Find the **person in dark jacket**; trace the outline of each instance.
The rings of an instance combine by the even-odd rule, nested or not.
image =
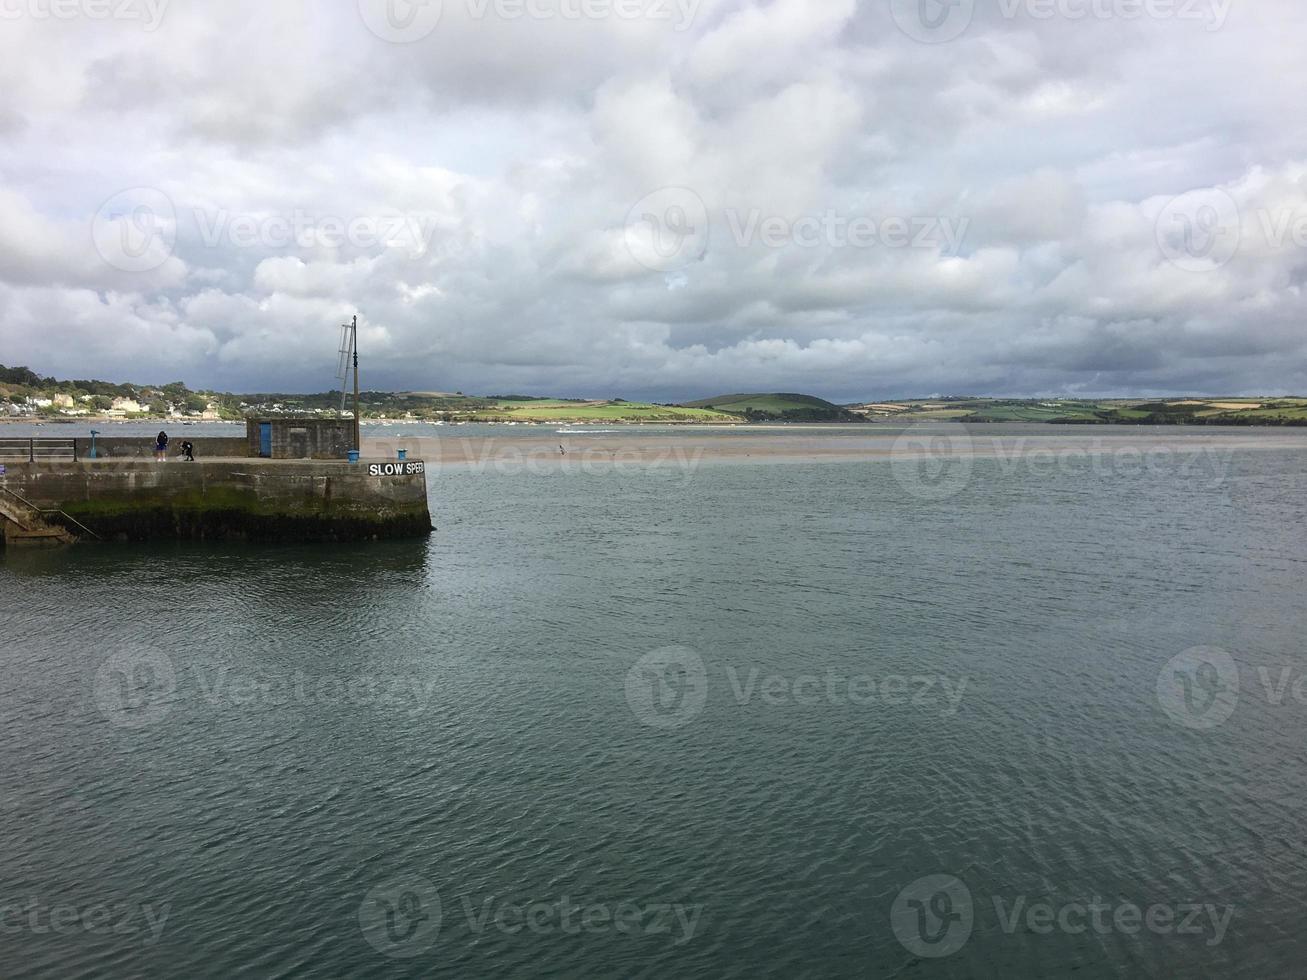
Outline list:
[[[188,440],[182,443],[181,448],[183,458],[187,461],[195,461],[193,443]]]
[[[165,460],[169,440],[166,432],[160,431],[156,439],[155,448],[155,460],[161,462]]]

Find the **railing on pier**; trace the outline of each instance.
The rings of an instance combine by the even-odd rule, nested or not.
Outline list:
[[[29,462],[69,459],[77,462],[78,456],[76,438],[0,438],[0,460],[25,460]]]
[[[45,508],[40,507],[21,495],[0,485],[0,493],[16,500],[29,509],[37,514],[43,519],[52,516],[56,516],[66,522],[65,527],[70,524],[85,534],[97,540],[102,540],[100,536],[80,522],[62,510]]]

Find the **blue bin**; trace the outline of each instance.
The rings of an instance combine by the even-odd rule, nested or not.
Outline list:
[[[397,452],[397,457],[399,461],[405,461],[407,458],[407,449],[399,449]]]
[[[355,449],[348,450],[348,459],[350,464],[356,464],[359,462],[360,454],[359,450]]]

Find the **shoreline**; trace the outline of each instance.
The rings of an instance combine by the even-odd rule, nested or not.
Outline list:
[[[898,428],[921,426],[975,426],[989,428],[1012,426],[1062,426],[1090,430],[1119,428],[1246,429],[1290,429],[1307,428],[1307,420],[1276,421],[1251,419],[1243,423],[1226,418],[1210,421],[1204,419],[1151,421],[1145,420],[1121,420],[1090,422],[1068,421],[933,419],[905,417],[901,419],[885,418],[855,422],[786,422],[782,420],[725,422],[565,419],[541,421],[470,420],[451,422],[410,419],[371,418],[361,420],[361,426],[426,426],[452,429],[467,426],[519,427],[555,430],[559,427],[581,427],[638,429],[642,428],[786,430],[849,428],[853,429]],[[39,419],[31,417],[0,417],[0,425],[61,428],[84,426],[153,425],[176,429],[203,426],[245,426],[245,420],[177,420],[157,418],[126,419],[89,417],[74,419]]]
[[[692,469],[702,464],[845,463],[876,461],[998,459],[1009,465],[1014,459],[1058,466],[1070,460],[1100,458],[1188,461],[1191,466],[1241,450],[1307,451],[1307,431],[1251,432],[1245,427],[1197,432],[1186,426],[1167,432],[1155,428],[1119,427],[1114,430],[1030,431],[1004,433],[989,426],[984,432],[918,433],[850,427],[824,433],[791,431],[684,432],[638,435],[632,432],[562,434],[519,430],[511,433],[368,437],[363,446],[371,455],[390,457],[400,448],[426,460],[430,469],[548,472],[631,467]]]

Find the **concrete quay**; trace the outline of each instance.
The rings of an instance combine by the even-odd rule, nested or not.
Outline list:
[[[5,462],[0,495],[10,503],[0,510],[0,535],[10,544],[54,538],[31,523],[36,512],[45,523],[80,539],[139,540],[166,539],[278,541],[351,541],[424,536],[432,531],[424,464],[421,460],[364,459],[354,465],[342,460],[292,460],[249,458],[201,458],[194,462],[113,457],[75,461]]]

